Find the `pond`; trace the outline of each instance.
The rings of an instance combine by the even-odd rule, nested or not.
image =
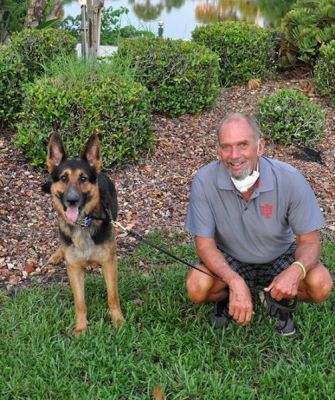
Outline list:
[[[105,8],[112,6],[114,10],[125,6],[129,11],[128,15],[122,16],[121,25],[132,25],[139,29],[145,29],[157,34],[159,21],[162,21],[164,25],[163,30],[163,36],[175,39],[191,39],[191,33],[196,26],[215,21],[230,20],[239,20],[257,24],[266,27],[278,27],[281,19],[290,8],[295,0],[105,0]],[[74,0],[67,3],[64,7],[64,17],[70,16],[74,17],[80,14],[80,6],[78,0]]]

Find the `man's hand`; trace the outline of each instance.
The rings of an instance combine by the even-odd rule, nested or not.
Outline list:
[[[301,269],[296,265],[291,265],[290,267],[283,271],[275,277],[270,285],[263,290],[270,292],[273,299],[280,301],[283,299],[289,299],[293,298],[297,295],[298,291],[298,287],[301,280],[303,276]]]
[[[229,313],[235,321],[239,324],[243,325],[247,325],[250,321],[252,317],[253,311],[253,307],[251,295],[250,291],[244,280],[242,278],[238,278],[233,280],[229,285]]]

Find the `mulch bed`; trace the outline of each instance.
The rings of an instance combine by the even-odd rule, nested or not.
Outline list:
[[[191,180],[198,168],[216,158],[216,129],[219,122],[225,114],[234,111],[252,112],[257,100],[272,93],[278,88],[296,88],[303,91],[326,111],[326,125],[324,138],[312,151],[294,146],[288,147],[267,143],[265,155],[288,162],[300,170],[305,176],[314,190],[326,219],[326,225],[322,232],[324,237],[335,238],[335,207],[334,203],[335,187],[334,177],[335,163],[334,151],[335,147],[335,111],[326,102],[315,94],[309,76],[301,73],[290,76],[285,76],[263,83],[257,90],[250,90],[246,87],[223,89],[215,108],[197,115],[188,115],[172,119],[157,115],[153,117],[153,127],[157,139],[155,153],[149,154],[143,162],[137,165],[128,165],[116,168],[107,172],[115,183],[118,191],[119,205],[119,220],[125,227],[132,227],[143,235],[158,229],[170,231],[182,231],[186,213]],[[1,193],[0,214],[0,288],[10,292],[30,283],[32,278],[42,284],[52,281],[66,280],[64,265],[52,266],[47,264],[48,258],[57,247],[58,241],[57,219],[49,196],[42,193],[40,187],[48,175],[32,168],[26,158],[14,145],[14,140],[10,133],[3,130],[0,134],[0,189]],[[119,232],[119,256],[130,254],[137,245],[137,241]],[[187,234],[180,240],[192,241]]]

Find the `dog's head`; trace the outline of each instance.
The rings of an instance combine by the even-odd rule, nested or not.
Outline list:
[[[97,177],[102,165],[100,146],[100,142],[97,136],[93,135],[88,141],[82,154],[79,158],[72,159],[67,156],[62,142],[58,134],[55,133],[51,135],[48,146],[47,166],[50,175],[48,181],[41,187],[44,192],[51,193],[54,204],[60,216],[69,224],[73,224],[80,218],[92,214],[94,210],[98,205],[100,200],[98,182]]]

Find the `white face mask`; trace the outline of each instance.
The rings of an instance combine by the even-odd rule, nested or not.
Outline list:
[[[244,193],[248,191],[256,182],[259,177],[258,166],[257,164],[257,170],[255,171],[250,175],[241,180],[238,180],[232,177],[231,178],[232,181],[234,185],[239,192]]]

